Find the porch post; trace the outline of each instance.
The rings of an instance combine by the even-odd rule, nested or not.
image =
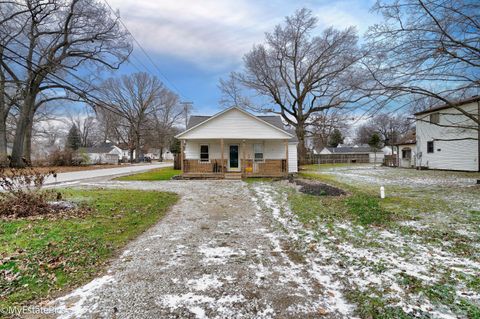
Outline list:
[[[184,140],[180,140],[180,153],[181,169],[182,173],[186,173],[184,171]]]
[[[224,142],[223,137],[220,141],[221,155],[221,172],[224,173]]]
[[[242,148],[241,165],[241,173],[244,174],[245,172],[245,148],[246,148],[245,144],[245,140],[243,140],[242,143]]]
[[[285,175],[288,175],[289,172],[288,167],[288,140],[285,140],[285,156],[286,164],[285,166],[286,170]]]

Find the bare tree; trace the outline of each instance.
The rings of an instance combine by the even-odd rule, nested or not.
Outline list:
[[[402,137],[403,137],[412,130],[413,126],[412,120],[404,113],[393,114],[385,113],[381,113],[372,117],[369,121],[358,128],[356,134],[357,134],[356,139],[357,143],[368,144],[371,137],[375,132],[379,137],[383,146],[392,146],[400,141]]]
[[[72,111],[68,112],[68,119],[71,125],[75,125],[79,131],[81,141],[80,144],[81,147],[89,147],[93,145],[94,141],[98,139],[98,132],[97,128],[98,124],[96,117],[93,111],[89,106],[85,106],[81,112],[77,112],[73,113]]]
[[[308,128],[309,134],[313,140],[313,144],[315,149],[320,150],[325,147],[327,147],[330,138],[335,129],[337,129],[343,132],[348,131],[348,115],[340,109],[334,108],[330,108],[332,109],[327,109],[321,112],[316,113],[312,115],[311,124]]]
[[[165,87],[163,87],[160,94],[159,104],[154,105],[154,110],[151,115],[149,120],[148,127],[147,144],[151,145],[151,146],[160,150],[160,158],[163,159],[163,150],[170,145],[176,132],[175,126],[176,128],[185,117],[184,108],[180,105],[179,96]]]
[[[120,78],[111,78],[105,81],[100,88],[99,93],[103,100],[110,101],[110,106],[114,106],[117,117],[113,129],[124,141],[130,147],[130,160],[133,160],[133,151],[136,150],[135,156],[137,161],[141,157],[144,144],[143,139],[146,133],[149,118],[155,110],[155,107],[161,104],[161,96],[164,86],[158,78],[145,73],[135,73],[130,75],[125,75]],[[106,109],[105,105],[97,105],[96,107]]]
[[[20,33],[8,36],[2,33],[2,37],[8,37],[8,43],[2,42],[3,55],[0,55],[0,64],[15,83],[20,83],[22,95],[18,103],[20,111],[18,117],[12,154],[12,165],[21,167],[25,164],[21,158],[25,153],[25,145],[30,143],[29,137],[33,128],[33,119],[38,108],[45,103],[56,100],[85,98],[85,91],[92,88],[84,83],[72,84],[73,80],[71,74],[79,68],[91,65],[104,68],[115,69],[127,58],[131,50],[128,33],[120,28],[117,17],[112,17],[108,8],[96,0],[23,0],[11,2],[11,8],[2,12],[1,20],[15,30],[21,30]]]
[[[312,35],[318,22],[310,10],[300,9],[291,16],[286,18],[285,23],[276,27],[272,33],[267,33],[265,44],[257,45],[244,57],[245,70],[241,73],[233,73],[232,78],[275,105],[274,109],[257,108],[257,111],[270,111],[280,114],[287,123],[294,127],[299,141],[298,149],[300,158],[304,158],[306,151],[305,143],[306,131],[313,114],[331,108],[340,107],[349,102],[359,101],[361,98],[354,89],[360,87],[359,82],[363,80],[360,70],[356,68],[358,61],[362,58],[362,54],[357,45],[358,38],[355,28],[351,27],[344,30],[337,30],[333,28],[328,28],[319,35]]]
[[[428,99],[430,106],[434,105],[445,104],[457,110],[464,116],[473,122],[478,130],[480,119],[476,113],[468,112],[456,103],[459,99],[479,93],[480,85],[480,5],[478,1],[461,0],[455,1],[433,0],[388,0],[377,2],[373,9],[383,14],[384,22],[370,28],[367,34],[367,44],[370,50],[376,53],[366,65],[380,87],[397,97],[396,101],[403,99],[405,95],[413,95],[423,100]]]

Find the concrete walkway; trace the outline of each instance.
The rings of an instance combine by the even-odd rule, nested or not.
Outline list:
[[[80,171],[73,172],[59,173],[56,178],[50,176],[43,185],[52,185],[62,183],[74,184],[75,183],[82,180],[124,175],[146,171],[153,169],[165,167],[169,167],[173,165],[172,163],[161,163],[155,162],[155,163],[121,166],[114,168],[100,169]]]

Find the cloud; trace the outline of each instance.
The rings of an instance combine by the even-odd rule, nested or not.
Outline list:
[[[263,41],[265,32],[271,31],[273,26],[283,21],[284,17],[293,13],[295,9],[303,7],[311,8],[318,17],[321,27],[333,25],[339,28],[357,24],[362,31],[366,25],[369,5],[362,1],[363,7],[359,7],[358,2],[353,0],[332,2],[328,1],[313,1],[293,2],[285,0],[266,1],[244,0],[235,1],[217,0],[203,0],[199,1],[185,0],[109,0],[112,7],[119,9],[121,17],[138,41],[151,53],[179,57],[204,69],[219,70],[239,64],[243,55],[250,50],[253,44]]]
[[[200,1],[178,0],[169,0],[155,1],[147,0],[125,1],[116,0],[111,2],[113,7],[118,7],[123,20],[137,39],[146,49],[155,53],[182,57],[201,66],[212,67],[230,64],[241,57],[256,42],[260,42],[265,32],[280,20],[274,17],[265,17],[265,13],[258,7],[248,2],[205,0]]]

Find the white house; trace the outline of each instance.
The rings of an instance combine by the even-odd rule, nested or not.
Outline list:
[[[412,168],[416,167],[416,144],[415,140],[411,141],[406,140],[396,144],[398,149],[398,154],[397,158],[398,162],[398,167],[407,168]]]
[[[113,164],[117,164],[123,153],[122,149],[112,143],[108,141],[92,147],[86,148],[83,151],[88,155],[90,164],[106,164],[104,163]]]
[[[283,176],[297,172],[297,146],[298,142],[294,135],[284,129],[283,122],[279,116],[257,116],[237,107],[231,107],[212,116],[191,116],[186,130],[176,136],[181,142],[181,159],[183,175],[187,177],[215,177],[236,178],[252,176]]]
[[[150,148],[144,155],[154,160],[160,160],[160,156],[163,161],[170,161],[174,159],[174,156],[168,148],[163,148],[162,150],[158,148]]]
[[[480,97],[476,96],[471,98],[457,102],[454,105],[462,110],[459,110],[448,105],[444,105],[420,112],[414,114],[416,118],[416,166],[434,169],[454,170],[469,171],[480,171],[479,156],[479,150],[480,125],[466,115],[467,114],[474,117],[479,118],[480,114]]]

